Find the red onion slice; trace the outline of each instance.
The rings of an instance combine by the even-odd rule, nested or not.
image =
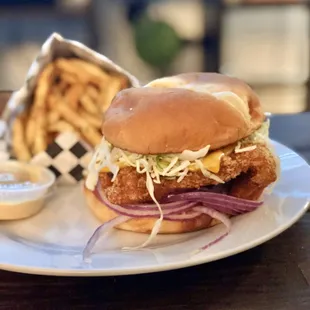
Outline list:
[[[237,210],[237,209],[225,206],[218,204],[214,204],[206,203],[202,202],[201,204],[206,207],[210,208],[224,214],[234,216],[245,213],[244,211]]]
[[[165,220],[176,221],[186,221],[194,219],[204,214],[208,215],[212,218],[216,219],[223,223],[226,227],[226,232],[214,240],[199,249],[196,253],[206,249],[223,239],[229,233],[231,226],[230,220],[226,215],[236,215],[252,211],[261,205],[263,201],[251,201],[209,191],[190,191],[192,192],[175,193],[171,194],[166,197],[165,202],[161,206]],[[133,204],[122,206],[116,205],[110,202],[106,197],[99,182],[95,189],[94,193],[98,200],[120,215],[100,226],[94,233],[88,242],[83,252],[83,257],[85,261],[90,255],[93,248],[100,237],[105,235],[114,227],[132,218],[152,217],[159,218],[160,214],[158,207],[154,204]]]
[[[238,198],[224,194],[220,194],[212,192],[207,192],[195,191],[193,192],[187,192],[185,193],[168,195],[165,201],[169,202],[185,200],[194,201],[199,201],[219,203],[228,203],[231,205],[235,205],[240,207],[244,207],[245,209],[254,208],[263,204],[263,201],[255,201]]]
[[[132,206],[122,206],[116,205],[110,202],[105,196],[100,186],[97,186],[94,193],[98,199],[100,201],[111,209],[117,213],[121,215],[137,218],[146,217],[159,217],[160,215],[158,208],[149,210],[147,207],[144,211],[140,208]],[[183,212],[192,208],[198,204],[194,202],[183,201],[174,203],[168,204],[172,206],[162,205],[161,206],[164,216],[171,214],[177,214]]]
[[[201,248],[194,252],[196,253],[193,254],[197,254],[215,244],[220,241],[229,234],[231,227],[231,222],[229,218],[225,215],[221,213],[207,207],[195,207],[194,210],[195,211],[203,213],[208,215],[213,218],[218,220],[223,223],[226,227],[226,232],[214,240],[210,242]]]
[[[223,213],[230,215],[236,215],[245,213],[250,212],[254,210],[263,204],[263,201],[254,201],[242,199],[231,196],[224,194],[220,194],[212,192],[200,192],[194,191],[196,192],[185,192],[187,193],[169,195],[165,200],[165,202],[173,202],[182,201],[186,200],[199,203]]]
[[[261,201],[253,201],[234,197],[224,194],[220,194],[212,192],[206,192],[197,191],[193,192],[189,192],[176,194],[169,194],[165,200],[167,202],[173,202],[182,201],[186,200],[203,204],[205,206],[213,209],[225,214],[232,215],[236,215],[245,213],[250,212],[254,210],[264,203]]]
[[[202,205],[206,206],[225,214],[230,215],[237,215],[242,214],[253,211],[254,210],[258,208],[258,206],[256,207],[249,207],[247,208],[243,206],[234,205],[234,204],[225,203],[213,202],[214,201],[206,202],[202,201]]]
[[[91,252],[95,245],[99,239],[100,238],[105,236],[116,226],[129,220],[130,218],[131,217],[123,216],[118,216],[113,219],[99,226],[94,232],[87,243],[86,246],[83,251],[83,259],[86,263],[87,262],[91,254]]]

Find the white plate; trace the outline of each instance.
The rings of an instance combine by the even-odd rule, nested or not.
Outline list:
[[[114,230],[110,237],[99,242],[90,264],[82,262],[81,252],[87,240],[99,223],[86,208],[80,187],[60,188],[41,213],[28,220],[0,223],[0,268],[8,270],[36,274],[82,276],[97,276],[120,275],[144,273],[175,269],[204,263],[230,256],[256,246],[276,236],[292,225],[304,214],[307,209],[310,198],[310,168],[300,156],[281,144],[275,143],[277,153],[280,157],[282,170],[281,177],[275,188],[272,195],[266,197],[264,205],[254,212],[233,218],[232,232],[220,242],[196,256],[189,255],[194,251],[223,232],[225,226],[219,225],[210,229],[197,232],[179,235],[165,235],[157,237],[152,248],[126,252],[119,250],[124,246],[131,246],[141,244],[146,235]]]

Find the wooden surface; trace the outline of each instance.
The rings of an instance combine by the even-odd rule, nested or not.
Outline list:
[[[276,238],[260,246],[235,256],[207,264],[175,271],[154,274],[122,277],[92,278],[66,278],[24,275],[0,271],[0,309],[142,309],[166,309],[170,310],[201,309],[234,309],[239,310],[260,309],[310,309],[310,213],[307,213],[299,222]],[[273,117],[271,132],[272,138],[284,143],[298,151],[310,162],[310,112],[305,114]],[[6,101],[7,97],[0,93],[0,106]]]

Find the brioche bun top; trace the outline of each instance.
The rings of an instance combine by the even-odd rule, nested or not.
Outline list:
[[[261,125],[264,119],[264,115],[258,97],[247,84],[238,79],[214,73],[187,73],[155,80],[142,87],[123,90],[117,94],[104,116],[102,132],[107,141],[121,149],[140,154],[153,154],[180,153],[185,150],[195,151],[209,145],[211,150],[220,148],[235,142],[249,135]]]

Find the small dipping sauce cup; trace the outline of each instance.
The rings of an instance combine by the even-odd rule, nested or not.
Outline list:
[[[49,193],[53,184],[55,183],[55,175],[48,169],[36,165],[23,163],[12,160],[0,162],[0,220],[14,220],[26,218],[36,214],[42,209],[45,199]]]

